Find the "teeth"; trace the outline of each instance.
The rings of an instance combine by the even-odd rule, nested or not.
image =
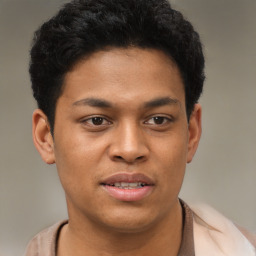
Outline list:
[[[126,182],[117,182],[113,184],[110,185],[116,187],[117,187],[121,189],[130,189],[141,188],[145,186],[146,186],[146,184],[141,182],[134,182],[130,183]]]
[[[129,186],[132,187],[137,187],[138,185],[138,183],[130,183]],[[140,184],[139,184],[140,186],[142,185]]]
[[[129,185],[129,183],[123,182],[121,182],[121,187],[128,187]]]

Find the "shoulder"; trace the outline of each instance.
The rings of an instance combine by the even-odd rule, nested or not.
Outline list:
[[[66,222],[68,221],[61,221],[46,229],[42,231],[32,238],[28,245],[25,253],[24,256],[54,256],[55,254],[56,247],[56,243],[59,231],[60,231],[61,227],[68,223]]]
[[[209,254],[209,250],[213,253],[210,255],[226,255],[239,256],[243,255],[250,256],[255,256],[256,254],[255,246],[256,240],[255,235],[252,234],[244,229],[238,227],[230,220],[225,217],[220,213],[211,207],[207,205],[198,205],[194,206],[190,206],[193,212],[193,216],[194,236],[196,255],[200,256]]]
[[[256,233],[253,233],[249,231],[243,227],[242,227],[238,225],[236,225],[237,227],[244,236],[250,241],[252,245],[256,248]]]

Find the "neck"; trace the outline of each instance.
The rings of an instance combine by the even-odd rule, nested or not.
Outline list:
[[[66,256],[70,255],[79,256],[85,255],[94,256],[102,255],[103,256],[131,256],[129,255],[137,256],[146,255],[177,256],[180,247],[182,236],[182,210],[179,202],[174,208],[171,213],[164,217],[159,222],[152,225],[152,226],[139,231],[128,232],[105,229],[87,221],[82,221],[72,222],[70,217],[69,225],[65,225],[61,231],[58,244],[58,256]]]

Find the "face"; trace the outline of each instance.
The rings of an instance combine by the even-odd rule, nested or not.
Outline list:
[[[186,113],[184,87],[178,68],[162,51],[148,49],[128,48],[97,52],[75,66],[66,76],[62,94],[58,100],[57,104],[53,139],[45,126],[45,136],[40,136],[47,141],[46,150],[41,150],[36,141],[36,134],[33,139],[44,160],[49,163],[56,162],[60,179],[66,194],[69,214],[71,223],[81,219],[90,223],[95,223],[105,228],[132,232],[133,231],[145,229],[162,221],[171,215],[178,203],[178,196],[185,172],[186,163],[191,161],[196,149],[200,135],[200,109],[197,105],[188,125]],[[34,134],[38,130],[44,116],[41,112],[34,112]]]

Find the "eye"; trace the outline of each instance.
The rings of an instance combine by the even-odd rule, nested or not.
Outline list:
[[[171,118],[169,118],[162,116],[155,116],[149,119],[145,122],[146,124],[155,125],[163,125],[171,122],[172,121]]]
[[[98,116],[93,117],[89,118],[85,120],[80,121],[84,124],[86,124],[90,126],[102,126],[109,125],[110,123],[110,121],[109,121],[105,118]]]

